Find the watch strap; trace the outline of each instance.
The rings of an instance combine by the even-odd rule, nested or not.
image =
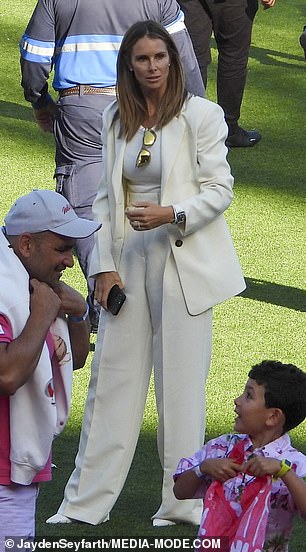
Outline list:
[[[184,210],[180,207],[178,206],[172,205],[172,207],[174,214],[174,219],[172,222],[172,224],[180,224],[185,223],[186,219],[186,215]]]
[[[89,312],[89,307],[87,302],[86,304],[86,309],[85,313],[81,316],[78,316],[68,315],[68,320],[73,321],[71,322],[76,322],[76,323],[85,321],[87,319]]]
[[[285,459],[282,459],[280,462],[281,466],[279,471],[274,475],[274,479],[282,478],[286,473],[292,469],[292,464],[289,460]]]

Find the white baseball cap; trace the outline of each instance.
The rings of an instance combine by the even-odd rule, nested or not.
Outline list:
[[[13,236],[20,235],[27,232],[32,233],[37,233],[45,231],[50,231],[65,237],[78,238],[84,238],[89,236],[98,230],[102,225],[91,220],[78,217],[73,209],[65,197],[58,193],[50,190],[42,190],[36,189],[26,195],[22,196],[15,201],[4,220],[6,233],[9,236]]]

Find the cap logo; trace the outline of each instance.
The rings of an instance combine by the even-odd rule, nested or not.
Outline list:
[[[70,205],[68,204],[62,208],[63,215],[64,214],[65,214],[71,210],[72,209]]]
[[[34,190],[28,194],[19,198],[15,203],[7,215],[4,220],[7,235],[17,236],[26,232],[37,233],[48,231],[53,232],[61,236],[77,239],[88,237],[100,228],[101,224],[88,219],[79,217],[74,210],[69,201],[60,194],[47,189],[41,190]]]

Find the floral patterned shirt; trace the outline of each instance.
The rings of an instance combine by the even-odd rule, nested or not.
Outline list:
[[[211,440],[192,456],[181,459],[174,474],[174,480],[180,474],[202,463],[205,458],[223,458],[229,455],[234,445],[240,440],[245,440],[245,461],[253,454],[280,459],[287,459],[293,464],[293,468],[297,475],[306,478],[306,456],[292,447],[289,435],[285,434],[279,438],[261,448],[254,449],[251,439],[247,435],[235,434],[227,434]],[[282,479],[272,480],[272,486],[269,511],[264,548],[263,552],[288,552],[288,544],[292,530],[294,516],[298,513],[290,493]],[[230,501],[232,506],[239,510],[239,498],[244,487],[255,479],[251,475],[239,473],[236,477],[226,481],[223,486],[226,500]],[[203,476],[194,498],[204,498],[206,491],[212,480],[207,476]]]

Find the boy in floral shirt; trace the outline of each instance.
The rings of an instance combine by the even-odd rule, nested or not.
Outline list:
[[[204,498],[203,514],[200,526],[199,537],[228,535],[230,551],[241,550],[248,552],[262,550],[266,552],[287,552],[294,517],[298,512],[306,520],[306,456],[291,446],[290,438],[287,432],[301,423],[306,418],[306,374],[296,366],[275,361],[267,360],[254,366],[249,373],[249,377],[242,395],[235,400],[235,411],[237,415],[234,427],[235,434],[223,435],[210,441],[191,457],[181,459],[174,475],[174,494],[178,499],[195,498]]]

